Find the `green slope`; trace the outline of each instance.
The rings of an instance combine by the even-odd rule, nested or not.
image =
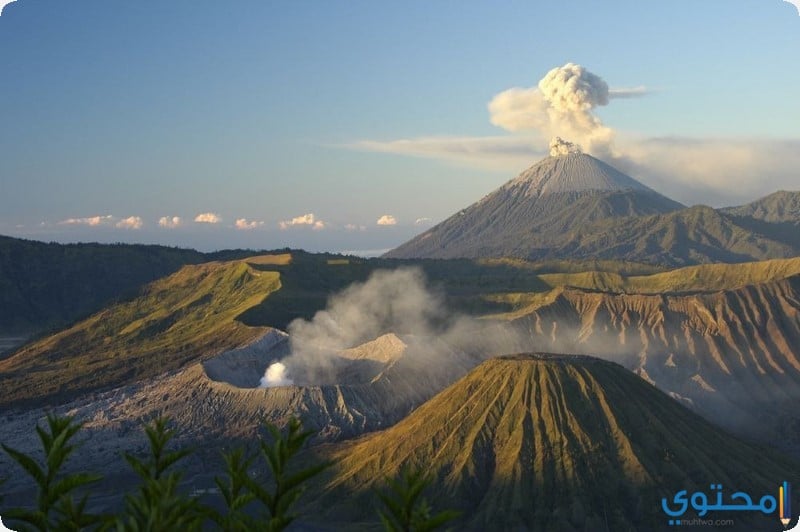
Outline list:
[[[29,333],[65,325],[96,310],[122,296],[129,296],[144,284],[174,272],[184,265],[208,261],[200,252],[160,246],[44,243],[0,236],[0,334]]]
[[[337,461],[318,493],[315,509],[324,513],[328,521],[371,521],[374,511],[367,502],[373,489],[406,464],[430,473],[435,480],[429,495],[441,505],[465,512],[457,530],[667,530],[667,517],[660,508],[660,500],[681,490],[708,491],[710,483],[721,483],[729,493],[740,490],[760,495],[777,492],[777,483],[800,473],[798,464],[734,438],[688,410],[621,366],[589,357],[520,355],[488,360],[390,429],[327,450],[325,455]],[[729,512],[713,518],[735,518],[735,530],[776,530],[776,516]]]
[[[248,343],[263,332],[265,328],[245,326],[238,318],[241,314],[260,303],[270,294],[280,288],[279,273],[260,271],[242,260],[186,266],[170,276],[149,284],[136,299],[113,305],[68,329],[25,346],[7,359],[0,362],[0,404],[29,401],[48,402],[73,396],[79,393],[129,382],[179,368],[190,362]]]

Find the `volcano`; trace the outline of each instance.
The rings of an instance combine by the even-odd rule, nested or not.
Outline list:
[[[394,258],[472,258],[506,256],[529,258],[555,246],[562,235],[572,232],[590,223],[611,217],[626,217],[665,213],[682,209],[683,205],[658,193],[611,166],[587,154],[572,152],[548,156],[476,203],[462,210],[441,223],[385,255]]]
[[[726,497],[736,490],[752,493],[754,500],[764,494],[774,495],[782,478],[800,473],[799,464],[732,437],[619,365],[591,357],[575,355],[524,354],[499,357],[485,362],[390,429],[335,447],[328,454],[335,464],[316,503],[332,521],[338,515],[350,522],[369,519],[365,497],[388,476],[393,478],[404,464],[428,472],[433,480],[427,495],[438,505],[463,511],[458,530],[669,530],[668,519],[661,506],[662,496],[671,501],[677,491],[708,492],[710,484],[722,484]],[[719,511],[711,519],[735,518],[734,530],[775,530],[776,515]],[[693,520],[692,510],[683,517]]]
[[[482,199],[386,254],[387,258],[419,259],[424,258],[517,258],[529,260],[583,260],[592,259],[623,260],[643,263],[676,266],[720,262],[741,262],[800,256],[800,241],[796,236],[796,227],[763,222],[741,214],[748,207],[717,209],[700,205],[689,208],[653,190],[608,164],[588,154],[569,151],[549,155]]]

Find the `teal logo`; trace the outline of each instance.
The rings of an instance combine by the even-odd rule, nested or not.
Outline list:
[[[669,518],[667,523],[677,526],[682,524],[684,514],[691,508],[702,518],[713,512],[722,512],[738,511],[759,512],[768,515],[777,512],[777,516],[784,528],[788,527],[792,519],[791,506],[791,484],[785,481],[778,486],[777,497],[770,494],[766,494],[757,499],[747,493],[739,491],[732,494],[726,499],[723,493],[723,486],[719,484],[710,484],[710,494],[700,491],[689,494],[687,490],[681,490],[674,495],[670,503],[666,498],[662,498],[661,503],[662,508]],[[790,530],[800,530],[800,523]]]

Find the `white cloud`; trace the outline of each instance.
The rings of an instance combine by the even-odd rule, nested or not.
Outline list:
[[[136,230],[140,229],[143,225],[143,221],[141,217],[137,216],[131,216],[126,218],[122,219],[116,223],[116,228],[131,229]]]
[[[166,216],[160,218],[158,223],[160,227],[169,228],[176,228],[182,225],[183,221],[179,216],[174,216],[170,217]]]
[[[735,139],[713,138],[704,139],[683,137],[645,138],[620,135],[615,156],[601,157],[607,162],[669,197],[688,204],[700,203],[717,206],[747,202],[780,189],[799,190],[798,169],[800,165],[800,139],[769,140],[765,139]],[[493,142],[481,143],[481,138],[474,138],[473,149],[468,156],[461,153],[462,138],[452,144],[439,139],[430,144],[427,138],[412,139],[415,150],[404,150],[404,155],[438,159],[461,166],[482,167],[489,165],[509,172],[509,178],[548,154],[548,146],[540,141],[504,144]]]
[[[221,218],[218,214],[209,212],[199,214],[194,218],[194,222],[200,223],[217,224],[221,222]]]
[[[362,232],[367,230],[367,227],[363,225],[349,223],[344,226],[345,230],[348,231],[362,231]]]
[[[422,225],[426,225],[430,223],[431,222],[431,218],[427,217],[420,217],[415,220],[414,224],[418,226]]]
[[[264,221],[254,221],[256,220],[249,221],[244,218],[240,218],[235,221],[235,228],[241,230],[251,230],[255,229],[264,225]]]
[[[322,230],[328,227],[328,223],[317,219],[313,213],[308,213],[288,220],[279,222],[279,226],[281,230],[285,230],[291,227],[300,226],[300,227],[305,226],[310,227],[314,230]]]
[[[644,86],[638,86],[632,87],[609,88],[609,97],[613,99],[619,98],[623,99],[628,98],[636,98],[645,96],[651,93],[651,90]]]
[[[382,141],[361,140],[345,146],[351,149],[374,152],[395,154],[440,160],[461,166],[476,167],[494,170],[512,171],[529,166],[533,159],[547,153],[547,142],[538,137],[522,136],[462,137],[454,136],[438,136]]]
[[[17,0],[0,0],[0,16],[2,16],[3,9],[9,4],[14,2]]]
[[[380,217],[376,222],[377,225],[386,226],[392,226],[397,224],[397,220],[393,215],[385,214]]]
[[[779,190],[799,190],[798,169],[800,165],[800,140],[734,139],[717,138],[703,139],[680,137],[648,138],[619,138],[619,155],[608,162],[662,193],[686,204],[701,203],[716,206],[728,205],[747,202]]]
[[[97,215],[95,216],[80,218],[71,218],[58,222],[61,225],[79,225],[96,226],[107,225],[113,222],[113,215]]]

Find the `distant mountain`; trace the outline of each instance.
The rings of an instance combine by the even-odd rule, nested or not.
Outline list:
[[[688,208],[659,194],[612,167],[586,154],[570,153],[547,157],[481,200],[386,254],[394,258],[470,258],[511,257],[532,260],[578,260],[596,259],[619,260],[674,266],[716,262],[738,262],[800,256],[800,231],[793,224],[800,224],[800,193],[781,193],[744,207],[716,210],[702,206]]]
[[[625,217],[670,212],[680,209],[684,206],[661,195],[599,160],[585,154],[572,153],[565,155],[547,157],[478,202],[454,215],[426,232],[385,255],[394,258],[472,258],[510,256],[524,258],[543,258],[542,252],[555,246],[564,235],[597,221],[611,217]]]
[[[357,523],[374,519],[374,508],[367,502],[385,477],[394,477],[404,464],[423,470],[435,479],[427,495],[441,507],[455,508],[463,512],[458,530],[669,530],[668,517],[661,508],[661,496],[670,500],[680,490],[708,492],[710,484],[723,484],[726,500],[734,490],[753,494],[754,501],[766,494],[774,495],[779,481],[800,473],[798,464],[732,437],[616,364],[582,356],[515,355],[488,360],[389,429],[333,448],[325,454],[335,461],[322,488],[315,492],[314,508],[329,522]],[[734,530],[774,530],[776,517],[755,512],[715,512],[712,519],[735,518]],[[697,517],[691,508],[684,519]]]
[[[738,217],[747,217],[768,222],[777,223],[787,222],[791,223],[800,224],[800,191],[779,191],[747,204],[736,207],[731,207],[720,209],[723,213]]]
[[[676,266],[719,262],[736,263],[775,258],[787,258],[800,255],[800,246],[794,246],[771,232],[765,234],[757,231],[764,228],[748,227],[735,219],[707,206],[696,206],[666,214],[621,218],[607,218],[573,233],[562,236],[564,242],[543,254],[546,258],[567,257],[578,259],[594,258],[601,259],[624,259]]]
[[[732,218],[739,225],[757,233],[768,235],[772,238],[796,249],[800,249],[800,192],[780,191],[743,206],[724,208],[719,211]]]

